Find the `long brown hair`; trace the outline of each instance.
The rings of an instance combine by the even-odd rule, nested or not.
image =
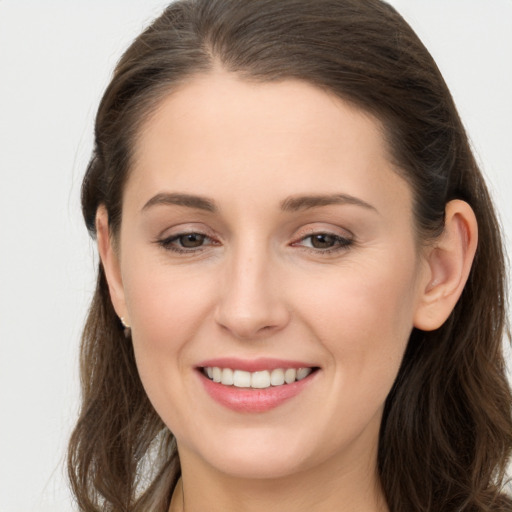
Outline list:
[[[504,260],[500,231],[490,198],[449,91],[435,63],[414,32],[393,8],[379,0],[180,0],[172,4],[135,41],[121,58],[98,110],[95,132],[95,148],[84,179],[82,193],[83,216],[93,238],[97,206],[106,205],[114,237],[121,223],[123,187],[128,176],[134,143],[141,124],[170,92],[197,74],[209,72],[216,63],[248,80],[267,82],[291,79],[307,81],[376,116],[382,123],[396,166],[414,191],[415,218],[419,240],[428,240],[442,233],[446,203],[455,197],[469,202],[479,223],[479,245],[468,282],[451,316],[440,329],[432,332],[413,331],[396,381],[386,402],[379,440],[378,471],[391,512],[429,512],[512,511],[512,502],[503,492],[506,467],[512,448],[512,396],[506,377],[502,343],[506,328],[506,300]],[[180,471],[174,438],[153,410],[139,380],[132,348],[112,307],[104,274],[100,264],[96,289],[83,335],[81,353],[82,405],[80,416],[69,445],[68,471],[80,511],[166,511]]]

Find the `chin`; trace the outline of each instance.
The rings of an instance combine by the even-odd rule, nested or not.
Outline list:
[[[304,461],[297,457],[280,457],[269,460],[266,456],[254,454],[251,456],[245,454],[241,457],[234,453],[232,457],[225,457],[213,461],[217,470],[233,478],[250,479],[275,479],[284,478],[304,470]]]
[[[309,451],[306,443],[289,439],[285,442],[277,436],[256,435],[252,432],[243,432],[231,436],[226,436],[222,442],[211,442],[208,446],[195,448],[196,455],[216,470],[230,477],[248,479],[274,479],[288,476],[306,469],[307,463],[305,455]]]

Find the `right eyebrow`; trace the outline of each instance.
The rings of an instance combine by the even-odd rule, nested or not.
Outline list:
[[[214,202],[206,197],[199,196],[181,193],[159,193],[146,202],[141,211],[143,212],[156,205],[175,205],[198,209],[214,213],[218,210]]]
[[[290,196],[281,203],[281,209],[284,211],[291,212],[309,209],[319,207],[333,205],[342,205],[346,204],[355,205],[378,213],[376,208],[363,200],[348,194],[338,193],[339,194],[323,195],[299,196]]]

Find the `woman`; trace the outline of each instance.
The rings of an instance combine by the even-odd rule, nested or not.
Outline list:
[[[505,374],[502,343],[505,326],[504,264],[499,230],[491,202],[446,85],[429,54],[404,20],[389,5],[377,0],[186,0],[173,3],[131,46],[120,61],[97,114],[95,151],[84,179],[82,202],[87,227],[97,239],[101,259],[97,289],[82,339],[83,405],[70,445],[69,466],[72,485],[81,510],[144,511],[310,510],[315,511],[506,511],[512,504],[501,489],[512,444],[511,396]]]

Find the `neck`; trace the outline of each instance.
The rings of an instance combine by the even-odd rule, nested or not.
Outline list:
[[[252,479],[240,478],[220,473],[198,461],[189,452],[182,460],[182,479],[178,485],[171,506],[170,512],[202,512],[206,509],[210,512],[274,512],[291,509],[295,512],[331,512],[335,510],[341,512],[388,512],[376,469],[376,449],[370,460],[363,458],[348,467],[340,466],[339,461],[326,461],[321,467],[316,466],[312,472],[307,470],[284,477],[269,479]]]

